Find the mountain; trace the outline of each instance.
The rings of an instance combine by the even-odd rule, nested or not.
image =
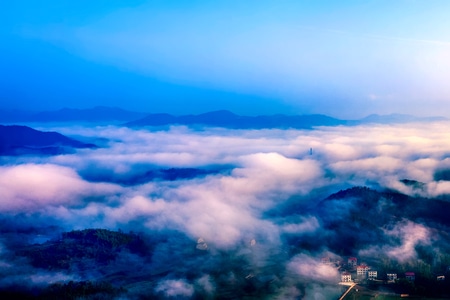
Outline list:
[[[9,126],[0,125],[0,155],[8,155],[12,156],[32,154],[41,155],[53,155],[73,152],[73,148],[92,148],[97,146],[91,144],[87,144],[67,137],[57,132],[44,132],[36,130],[26,126],[13,125]]]
[[[448,120],[448,118],[435,116],[436,117],[418,117],[410,115],[402,114],[394,114],[384,115],[372,114],[356,122],[363,123],[375,123],[388,124],[399,123],[422,122],[426,122],[439,121]]]
[[[371,245],[375,240],[379,244],[390,244],[382,228],[390,228],[393,224],[407,220],[425,225],[439,232],[445,233],[450,227],[450,221],[447,213],[450,209],[450,202],[444,200],[410,196],[393,191],[379,191],[364,187],[353,187],[333,194],[320,202],[317,207],[315,215],[320,216],[321,222],[324,228],[334,232],[333,236],[328,241],[329,248],[340,249],[344,252],[350,253],[355,249],[361,248],[361,245]],[[402,180],[408,184],[416,184],[417,182],[409,180]],[[446,241],[445,236],[439,240]]]
[[[55,111],[31,112],[15,110],[11,111],[4,110],[0,110],[0,123],[28,123],[33,122],[37,123],[56,122],[81,122],[115,124],[124,122],[124,126],[132,127],[177,125],[196,126],[219,127],[234,129],[257,129],[272,128],[287,129],[291,128],[296,129],[310,129],[317,126],[336,126],[341,125],[352,126],[364,124],[397,124],[413,122],[426,122],[448,120],[447,118],[441,117],[419,117],[403,114],[399,114],[381,115],[373,114],[361,119],[353,120],[346,120],[334,118],[323,114],[295,115],[274,114],[270,115],[248,116],[238,115],[226,110],[220,110],[194,115],[192,114],[177,116],[166,113],[157,113],[149,114],[125,110],[120,108],[112,107],[99,106],[89,109],[77,109],[65,108]]]
[[[436,281],[436,274],[449,275],[450,250],[448,212],[450,208],[450,202],[433,199],[414,197],[391,191],[379,191],[365,187],[354,187],[331,194],[319,202],[314,210],[300,210],[290,209],[284,218],[270,218],[274,224],[292,224],[306,219],[321,226],[308,233],[307,229],[299,231],[286,231],[280,235],[283,245],[276,245],[281,249],[272,249],[263,244],[244,244],[240,247],[219,251],[195,247],[204,239],[191,238],[178,231],[156,230],[150,234],[116,231],[97,228],[64,232],[42,243],[31,243],[25,240],[11,248],[21,263],[27,262],[33,274],[49,274],[44,272],[63,272],[71,275],[73,281],[49,282],[33,289],[20,286],[0,286],[0,298],[5,299],[22,299],[26,296],[35,295],[42,299],[162,299],[168,298],[156,286],[168,280],[173,285],[180,283],[172,278],[181,278],[185,281],[198,282],[203,278],[214,284],[213,294],[208,294],[201,288],[192,289],[193,299],[264,299],[277,294],[279,287],[283,287],[284,282],[296,279],[298,288],[305,289],[312,283],[317,284],[311,276],[316,268],[325,268],[319,257],[308,268],[308,278],[291,277],[285,269],[299,258],[307,258],[304,252],[324,254],[338,254],[337,260],[330,265],[356,274],[356,270],[346,264],[344,258],[356,256],[378,271],[377,287],[400,294],[423,295],[427,299],[449,299],[450,287],[447,281]],[[399,273],[399,281],[385,285],[382,280],[387,271]],[[405,278],[400,275],[406,271],[415,271],[416,281],[405,286]],[[369,289],[375,287],[361,278],[361,285]],[[263,264],[255,259],[259,253],[263,253]],[[403,183],[416,185],[421,183],[405,179]],[[392,256],[398,253],[404,257],[398,261]],[[408,252],[415,254],[407,257]]]
[[[203,126],[222,127],[236,129],[252,129],[275,128],[281,128],[285,129],[289,128],[304,129],[308,129],[314,126],[330,126],[345,125],[347,121],[333,118],[328,116],[316,114],[314,115],[301,115],[291,116],[279,114],[275,115],[249,116],[240,116],[226,110],[220,110],[197,115],[189,115],[175,116],[168,114],[151,114],[141,119],[123,124],[130,127],[153,126],[180,125],[194,126],[198,125]]]
[[[115,259],[121,250],[126,249],[134,253],[139,254],[147,252],[149,249],[138,235],[131,233],[116,232],[104,229],[86,229],[62,233],[61,239],[48,241],[42,244],[36,244],[25,248],[20,254],[29,257],[32,265],[37,267],[46,268],[67,269],[73,264],[82,264],[85,257],[94,260],[96,264],[104,265]]]
[[[194,126],[220,127],[234,129],[262,129],[266,128],[293,129],[310,129],[317,126],[333,126],[344,125],[351,126],[376,123],[381,124],[394,124],[416,122],[426,122],[447,120],[447,118],[441,117],[417,117],[409,115],[400,114],[382,115],[371,115],[359,120],[343,120],[320,114],[302,115],[285,115],[281,114],[252,116],[244,116],[238,115],[226,110],[219,110],[196,115],[188,115],[176,116],[166,113],[150,114],[143,118],[133,121],[125,123],[124,125],[130,127],[157,126],[179,125]]]

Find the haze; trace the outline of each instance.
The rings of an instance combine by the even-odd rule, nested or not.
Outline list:
[[[196,113],[226,108],[236,113],[250,115],[273,113],[303,114],[308,113],[322,113],[341,118],[360,118],[372,113],[405,113],[419,115],[448,115],[449,86],[446,79],[450,77],[450,41],[448,36],[450,3],[446,0],[414,1],[407,0],[345,1],[231,1],[95,1],[21,1],[2,3],[0,11],[1,26],[0,67],[1,109],[55,110],[63,107],[88,108],[100,104],[147,112]]]

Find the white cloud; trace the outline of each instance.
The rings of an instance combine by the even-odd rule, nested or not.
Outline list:
[[[167,131],[134,130],[126,128],[98,127],[94,129],[68,128],[69,133],[90,138],[97,136],[109,140],[107,148],[89,149],[72,154],[53,157],[25,158],[27,164],[0,166],[0,191],[2,195],[0,210],[5,216],[25,213],[32,216],[25,220],[49,220],[64,230],[90,228],[129,229],[153,233],[177,232],[191,240],[193,252],[198,239],[202,238],[208,246],[208,257],[216,261],[217,254],[230,250],[251,266],[277,268],[269,265],[275,260],[288,271],[276,275],[282,284],[276,291],[280,299],[301,297],[305,292],[319,299],[327,299],[334,291],[321,290],[321,286],[339,281],[338,271],[331,266],[322,264],[317,253],[333,256],[326,248],[328,241],[319,239],[311,244],[311,254],[301,253],[291,257],[286,241],[312,236],[334,240],[333,231],[321,231],[322,223],[346,213],[354,201],[328,201],[326,211],[333,212],[326,219],[314,214],[316,205],[332,192],[353,185],[365,185],[389,188],[408,194],[420,194],[424,196],[437,196],[450,193],[450,184],[444,180],[436,182],[433,177],[436,169],[450,169],[448,154],[450,147],[447,130],[448,123],[381,126],[323,127],[312,130],[243,130],[209,129],[194,131],[184,127],[174,127]],[[384,232],[388,244],[378,245],[376,241],[359,252],[362,257],[382,253],[400,261],[417,258],[416,245],[432,246],[431,230],[421,224],[405,221]],[[227,165],[226,172],[188,179],[171,181],[157,180],[122,186],[111,184],[89,182],[80,175],[110,174],[112,178],[140,176],[151,168],[203,168]],[[156,285],[155,292],[168,297],[191,297],[195,291],[213,295],[218,282],[203,270],[189,281],[165,278]],[[27,278],[37,283],[54,280],[51,273]],[[402,182],[401,178],[424,182],[419,190]],[[162,259],[166,254],[176,241],[170,241],[167,246],[158,244]],[[8,272],[15,266],[4,258],[0,263]],[[312,283],[305,289],[299,289],[298,282]],[[182,252],[187,248],[184,244],[179,246]],[[98,176],[100,181],[107,177]]]
[[[422,224],[418,224],[408,220],[406,220],[396,224],[392,229],[386,229],[385,234],[390,237],[399,241],[399,245],[377,245],[373,245],[360,251],[360,255],[367,257],[383,254],[393,259],[402,263],[417,258],[416,245],[430,245],[431,241],[431,233],[429,229]]]
[[[321,261],[313,258],[304,254],[299,254],[291,259],[287,266],[287,269],[303,279],[308,280],[319,282],[339,282],[339,274],[338,270],[334,267],[326,264],[321,263]]]
[[[338,184],[364,185],[368,182],[412,194],[418,193],[398,180],[407,178],[426,183],[421,194],[434,196],[450,193],[450,187],[445,181],[433,182],[433,174],[436,168],[445,164],[449,143],[445,122],[428,124],[356,126],[352,127],[323,127],[312,130],[243,130],[209,129],[193,131],[185,127],[173,127],[167,131],[154,131],[109,127],[84,128],[80,127],[59,128],[69,134],[108,139],[110,147],[84,151],[71,155],[39,158],[40,163],[1,167],[0,186],[5,199],[0,206],[3,211],[43,211],[69,224],[105,226],[114,228],[137,220],[150,229],[170,228],[182,231],[194,239],[202,237],[216,247],[229,247],[238,242],[263,235],[267,240],[278,244],[280,232],[312,232],[321,226],[314,217],[306,217],[298,222],[276,224],[262,217],[263,213],[295,195],[307,195],[316,189]],[[86,182],[76,172],[103,172],[118,176],[132,176],[146,171],[148,167],[201,167],[221,164],[234,166],[231,172],[189,180],[168,182],[160,181],[127,187]],[[88,197],[102,197],[103,201],[83,202]],[[309,148],[313,148],[313,154],[309,155]]]
[[[37,210],[45,210],[47,206],[70,205],[80,204],[84,197],[97,197],[114,193],[118,191],[118,187],[107,184],[96,184],[87,182],[81,179],[73,169],[56,165],[44,164],[42,165],[32,164],[23,165],[0,167],[0,189],[2,196],[2,200],[0,204],[0,211],[7,212],[29,212]]]
[[[308,233],[313,232],[319,229],[320,225],[318,220],[315,216],[311,216],[309,217],[301,217],[300,222],[296,223],[286,223],[281,225],[281,229],[283,232],[290,233]]]
[[[179,297],[190,297],[194,294],[194,289],[193,285],[188,283],[184,280],[180,279],[181,280],[166,280],[159,282],[156,288],[155,289],[156,292],[162,292],[165,296],[178,298]]]

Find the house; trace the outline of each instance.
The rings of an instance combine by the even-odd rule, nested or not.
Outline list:
[[[348,266],[351,267],[356,267],[357,265],[357,258],[355,257],[349,257],[348,260]]]
[[[367,274],[370,269],[371,268],[364,264],[360,264],[362,265],[357,266],[357,275],[363,276],[367,276]]]
[[[405,274],[405,278],[410,281],[414,281],[415,279],[415,273],[413,272],[406,272]]]
[[[438,280],[436,281],[445,281],[445,275],[438,275],[436,279]]]
[[[368,273],[368,279],[371,280],[376,280],[377,278],[377,271],[375,270],[369,270]]]
[[[347,272],[343,272],[342,274],[341,272],[341,282],[352,282],[351,275],[351,274]]]
[[[396,280],[397,280],[397,274],[395,273],[388,273],[386,274],[387,278],[388,281],[393,282]]]

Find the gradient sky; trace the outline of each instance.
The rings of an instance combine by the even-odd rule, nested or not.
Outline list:
[[[241,114],[294,113],[325,113],[336,117],[357,118],[372,113],[409,113],[417,115],[450,115],[450,0],[361,0],[245,1],[223,0],[214,1],[190,0],[156,1],[133,0],[129,1],[109,0],[83,1],[53,0],[3,1],[0,7],[0,109],[52,110],[64,107],[81,108],[105,105],[150,112],[196,113],[225,108]]]

